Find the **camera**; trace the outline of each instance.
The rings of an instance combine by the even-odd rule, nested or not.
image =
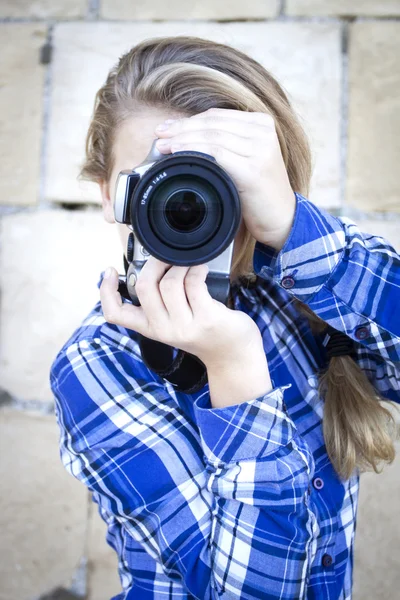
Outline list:
[[[230,287],[229,277],[233,254],[234,238],[239,228],[242,216],[239,194],[231,177],[217,162],[212,155],[195,151],[180,151],[165,156],[156,148],[157,137],[153,142],[149,153],[143,162],[131,170],[121,171],[118,176],[114,195],[114,212],[116,221],[127,226],[132,230],[128,239],[126,276],[119,281],[126,289],[134,305],[141,305],[134,288],[144,264],[150,255],[167,264],[182,266],[191,266],[207,263],[209,270],[206,280],[209,293],[215,299],[227,305]]]

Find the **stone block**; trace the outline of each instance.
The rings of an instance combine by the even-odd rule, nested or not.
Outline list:
[[[399,569],[398,552],[400,536],[400,510],[399,506],[400,488],[400,442],[396,442],[397,454],[395,461],[390,465],[386,465],[380,475],[373,472],[362,473],[360,479],[360,492],[355,543],[353,595],[354,600],[362,600],[367,599],[384,600],[398,596],[399,578]]]
[[[347,194],[347,203],[363,210],[400,212],[400,181],[398,175],[398,166],[400,159],[400,73],[398,66],[398,59],[400,51],[400,22],[378,22],[355,22],[350,28],[349,63],[349,75],[350,95],[349,102]]]
[[[35,0],[33,3],[32,0],[2,0],[0,3],[0,18],[8,17],[21,18],[28,18],[45,19],[53,17],[62,18],[84,17],[86,10],[87,0]]]
[[[279,22],[247,23],[167,23],[68,23],[57,25],[54,32],[53,94],[47,160],[46,198],[53,200],[101,202],[96,187],[79,185],[76,179],[84,154],[84,142],[89,123],[96,91],[103,84],[109,70],[121,55],[145,38],[162,36],[193,35],[232,45],[248,54],[263,64],[284,86],[309,136],[314,157],[314,169],[310,197],[320,206],[335,207],[340,205],[340,153],[339,149],[340,127],[340,86],[341,78],[340,25],[333,23],[301,23]]]
[[[400,0],[358,0],[354,1],[344,0],[286,0],[286,14],[293,16],[325,16],[346,15],[350,16],[354,15],[367,16],[394,16],[400,14]]]
[[[63,344],[100,299],[97,283],[101,274],[110,264],[123,273],[123,248],[118,236],[116,227],[105,222],[102,212],[94,207],[86,211],[50,210],[4,216],[2,220],[2,237],[0,286],[2,290],[1,317],[0,371],[1,386],[8,392],[22,400],[53,401],[49,383],[49,370],[54,357]]]
[[[232,19],[257,19],[274,18],[279,13],[279,0],[250,0],[244,3],[239,0],[230,0],[230,2],[213,2],[213,0],[197,1],[188,3],[183,0],[171,0],[168,4],[162,0],[157,0],[150,3],[143,0],[134,2],[123,0],[101,0],[100,15],[106,19],[125,19],[129,20],[138,19],[163,19],[167,20],[208,19],[213,20]]]
[[[98,506],[91,501],[89,510],[88,545],[88,596],[87,600],[108,600],[121,592],[122,588],[118,574],[118,560],[116,552],[110,547],[106,541],[107,526],[98,513]]]
[[[58,442],[59,434],[55,416],[36,415],[4,408],[0,412],[0,475],[2,492],[0,496],[0,582],[0,600],[29,600],[60,586],[69,587],[74,572],[84,551],[88,494],[84,486],[66,472],[60,460]]]
[[[0,61],[0,188],[0,204],[11,205],[31,205],[37,202],[39,187],[42,119],[42,103],[44,76],[44,66],[40,64],[40,48],[46,41],[47,32],[45,25],[26,23],[0,23],[0,38],[2,42],[2,49]]]

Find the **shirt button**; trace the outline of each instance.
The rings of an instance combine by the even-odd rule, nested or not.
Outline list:
[[[370,334],[369,327],[365,326],[360,326],[355,332],[355,337],[360,340],[362,339],[366,339],[369,335]]]
[[[293,277],[291,277],[287,276],[289,277],[285,277],[281,280],[281,284],[285,289],[289,289],[291,288],[295,285],[295,281]]]
[[[323,488],[324,486],[324,482],[321,478],[317,477],[315,477],[312,482],[315,489],[319,490]]]
[[[328,554],[324,554],[322,558],[322,563],[324,567],[328,567],[331,566],[333,561],[331,555]]]

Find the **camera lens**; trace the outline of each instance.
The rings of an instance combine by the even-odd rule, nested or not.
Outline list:
[[[223,217],[223,205],[218,193],[208,181],[195,175],[183,174],[179,177],[171,177],[157,186],[156,190],[152,192],[147,202],[147,214],[149,226],[158,240],[166,244],[171,248],[190,249],[202,246],[218,233]]]
[[[181,232],[189,232],[194,230],[201,225],[205,218],[206,214],[206,204],[201,196],[193,190],[180,190],[172,194],[167,200],[165,206],[165,217],[169,225],[174,229]]]
[[[224,251],[232,241],[240,223],[241,209],[239,195],[232,179],[216,162],[214,158],[206,154],[194,152],[192,153],[177,153],[168,160],[164,159],[155,163],[139,181],[131,196],[129,215],[133,229],[138,239],[148,252],[160,260],[172,264],[182,265],[199,264],[212,260]]]

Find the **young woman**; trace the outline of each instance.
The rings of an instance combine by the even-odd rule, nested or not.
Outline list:
[[[317,599],[351,599],[354,540],[360,472],[394,460],[395,421],[384,402],[400,402],[400,321],[394,309],[400,302],[400,257],[386,239],[362,232],[352,220],[332,216],[307,199],[312,168],[308,143],[286,96],[274,77],[253,59],[231,47],[195,37],[182,36],[144,40],[121,58],[98,93],[88,135],[82,176],[100,184],[105,220],[114,224],[113,199],[118,172],[141,164],[157,136],[161,153],[190,150],[208,153],[231,175],[240,194],[243,221],[236,237],[231,274],[231,304],[227,306],[211,298],[206,285],[207,266],[171,266],[149,256],[135,285],[141,307],[120,296],[116,269],[100,274],[100,301],[57,354],[50,375],[60,432],[61,457],[66,469],[88,487],[108,528],[107,540],[119,556],[119,572],[123,591],[115,599]],[[196,394],[184,394],[149,369],[141,358],[137,333],[197,355],[207,367],[208,383]],[[118,223],[124,250],[130,229]],[[175,119],[168,128],[158,128],[166,119]]]

